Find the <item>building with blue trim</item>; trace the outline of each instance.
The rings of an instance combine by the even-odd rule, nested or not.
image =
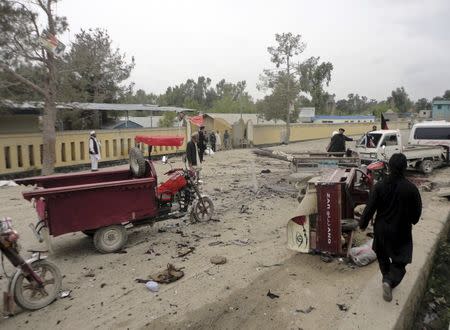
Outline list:
[[[432,104],[432,119],[435,120],[443,120],[450,121],[450,100],[434,100]]]

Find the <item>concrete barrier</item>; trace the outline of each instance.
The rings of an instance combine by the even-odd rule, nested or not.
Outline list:
[[[42,165],[42,154],[43,146],[41,133],[27,133],[23,134],[6,134],[0,135],[0,175],[25,172],[41,169]],[[152,129],[97,130],[97,137],[101,144],[101,162],[107,162],[116,161],[128,158],[128,152],[130,148],[135,146],[134,137],[138,135],[177,135],[186,136],[186,128],[154,128]],[[56,138],[56,160],[55,167],[63,167],[80,165],[90,163],[89,154],[89,131],[67,131],[63,132],[58,132]],[[157,155],[170,154],[185,150],[186,140],[180,148],[170,147],[157,147],[152,149],[152,154]],[[147,148],[141,145],[141,149],[146,152]]]

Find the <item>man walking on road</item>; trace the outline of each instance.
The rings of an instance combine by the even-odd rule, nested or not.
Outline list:
[[[413,242],[412,237],[412,226],[418,222],[422,211],[421,197],[417,187],[404,177],[407,165],[407,160],[404,154],[397,153],[392,155],[389,161],[389,169],[390,173],[387,178],[377,183],[370,194],[369,200],[360,220],[360,229],[366,229],[375,212],[377,213],[374,225],[374,234],[373,249],[377,256],[380,270],[382,274],[382,289],[384,301],[392,301],[392,291],[402,280],[406,272],[405,266],[412,261]]]
[[[100,149],[101,145],[99,141],[96,138],[96,134],[95,130],[90,132],[89,147],[89,151],[91,162],[91,171],[97,171],[98,169],[98,162],[100,159]]]
[[[197,145],[199,136],[198,133],[194,133],[191,137],[191,141],[188,142],[186,148],[186,156],[188,164],[188,168],[192,170],[200,164],[198,148]]]
[[[348,137],[344,135],[345,129],[341,128],[340,127],[338,134],[333,135],[331,139],[330,143],[327,149],[327,152],[345,152],[346,150],[345,142],[348,141],[353,141],[353,139]],[[340,158],[344,155],[339,155]]]
[[[198,133],[198,137],[199,137],[198,141],[198,145],[200,162],[201,164],[203,161],[204,153],[207,147],[207,139],[206,135],[205,128],[204,126],[200,126],[200,129]]]

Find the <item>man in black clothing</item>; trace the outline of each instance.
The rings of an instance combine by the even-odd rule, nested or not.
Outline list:
[[[202,126],[201,126],[199,131],[198,134],[199,139],[198,140],[198,145],[200,162],[202,163],[203,161],[204,152],[205,152],[207,144],[207,140],[204,128],[206,127]]]
[[[214,132],[215,131],[211,131],[211,133],[209,135],[209,141],[211,145],[212,150],[215,152],[216,152],[216,136]]]
[[[376,253],[378,260],[380,270],[383,276],[382,282],[383,296],[384,300],[388,301],[392,301],[392,289],[400,283],[406,273],[405,266],[412,261],[413,242],[412,239],[412,225],[416,224],[421,216],[422,206],[420,194],[416,186],[406,179],[404,175],[407,165],[406,157],[402,153],[398,153],[391,156],[389,163],[390,174],[383,180],[377,183],[370,194],[369,200],[360,220],[360,227],[362,230],[366,229],[375,212],[377,212],[376,218],[374,224],[374,234],[373,249]]]
[[[348,141],[353,141],[353,139],[348,137],[343,134],[346,131],[342,128],[339,128],[339,133],[332,136],[330,143],[327,149],[328,152],[345,152],[346,150],[345,142]],[[344,155],[339,155],[340,158]]]
[[[198,133],[194,133],[191,137],[191,141],[188,142],[186,146],[186,156],[188,164],[189,169],[193,169],[194,166],[198,166],[199,164],[198,165],[199,160],[198,159],[199,157],[197,145],[199,136],[198,137]]]

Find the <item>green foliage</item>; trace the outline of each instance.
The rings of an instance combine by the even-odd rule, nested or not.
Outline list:
[[[383,102],[375,103],[369,107],[368,112],[368,114],[373,114],[376,118],[380,118],[381,117],[381,113],[383,113],[389,110],[390,108],[390,104],[385,101],[381,101]]]
[[[408,111],[410,110],[412,106],[412,102],[409,98],[408,95],[405,90],[404,87],[399,87],[401,88],[396,88],[396,90],[392,91],[391,95],[387,100],[391,105],[392,108],[398,109],[398,111],[403,113]]]
[[[177,116],[176,112],[165,112],[163,116],[159,121],[159,127],[173,127],[174,125],[175,120]]]
[[[331,79],[331,72],[333,69],[332,63],[328,62],[323,62],[319,64],[320,57],[311,57],[296,67],[300,74],[300,87],[302,91],[310,94],[312,99],[312,103],[315,108],[317,113],[324,113],[326,109],[327,103],[330,99],[330,96],[324,90],[324,84],[328,87]]]
[[[63,101],[93,102],[106,103],[116,102],[122,95],[127,93],[132,86],[122,83],[129,78],[131,72],[135,65],[134,58],[128,64],[125,54],[122,54],[118,48],[113,48],[111,38],[106,30],[98,29],[90,29],[87,31],[83,30],[79,33],[75,35],[75,40],[72,44],[70,51],[65,57],[64,64],[61,65],[61,70],[64,74],[61,78],[60,86],[61,84],[59,99]]]
[[[432,108],[432,104],[425,98],[421,98],[415,103],[414,107],[416,111],[425,110],[431,110]]]
[[[354,115],[367,113],[371,113],[374,111],[373,107],[377,105],[377,101],[374,99],[369,99],[365,96],[360,96],[357,94],[350,93],[352,94],[348,94],[347,99],[342,99],[337,101],[336,104],[337,113],[340,115]]]
[[[448,100],[450,100],[450,90],[447,90],[444,92],[443,99]]]

